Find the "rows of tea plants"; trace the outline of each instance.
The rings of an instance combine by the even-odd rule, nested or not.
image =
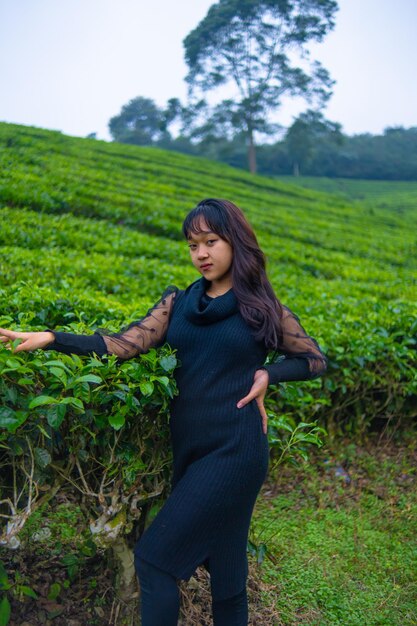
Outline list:
[[[395,181],[352,179],[318,177],[290,176],[279,176],[279,180],[298,187],[325,192],[352,201],[358,201],[363,205],[373,207],[386,208],[400,213],[409,209],[414,209],[417,205],[417,181]]]
[[[88,334],[99,328],[117,330],[143,315],[170,283],[182,288],[198,277],[189,260],[188,249],[181,236],[181,222],[188,210],[204,197],[229,198],[244,209],[267,256],[269,273],[279,298],[298,314],[307,331],[317,339],[329,358],[328,373],[321,379],[272,387],[268,398],[270,454],[277,461],[287,454],[305,457],[310,443],[318,442],[322,434],[316,425],[325,426],[332,437],[346,431],[364,437],[370,426],[405,423],[415,417],[416,382],[416,208],[410,203],[400,211],[303,189],[200,159],[164,151],[68,137],[56,132],[0,123],[0,248],[1,252],[0,327],[26,331],[50,328]],[[71,357],[49,351],[14,354],[0,347],[0,464],[7,479],[1,488],[2,544],[16,548],[28,518],[68,487],[81,500],[91,521],[95,550],[118,543],[118,554],[123,551],[123,537],[138,523],[144,527],[156,512],[166,494],[169,459],[167,402],[176,392],[172,374],[177,362],[169,346],[122,364],[113,358]]]
[[[280,298],[300,316],[308,331],[316,336],[329,355],[329,373],[321,383],[329,408],[318,407],[321,419],[362,431],[374,414],[392,416],[407,409],[414,382],[413,373],[417,238],[415,232],[417,208],[410,202],[399,211],[368,202],[362,205],[341,196],[329,195],[253,175],[213,162],[155,149],[67,137],[58,132],[0,123],[0,201],[3,299],[1,307],[2,325],[57,324],[64,329],[67,321],[81,321],[85,332],[100,324],[120,325],[139,316],[169,283],[184,287],[197,276],[188,259],[187,245],[181,239],[181,220],[188,210],[204,197],[227,197],[244,208],[266,253],[270,277]],[[68,308],[64,318],[46,318],[43,296],[35,296],[46,287]],[[30,282],[32,293],[30,306],[22,295]],[[395,183],[380,183],[392,196],[396,193]],[[44,312],[39,318],[36,301]],[[413,192],[410,185],[400,193]]]

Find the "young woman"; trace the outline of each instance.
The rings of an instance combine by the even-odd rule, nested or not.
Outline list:
[[[210,575],[214,626],[247,626],[248,610],[246,590],[248,530],[255,501],[267,474],[269,454],[264,399],[268,385],[284,381],[304,380],[320,376],[326,370],[326,359],[315,340],[306,334],[295,315],[277,299],[265,272],[265,260],[254,233],[240,209],[227,200],[205,199],[184,218],[183,233],[188,243],[192,262],[202,276],[183,291],[171,286],[143,319],[134,322],[117,333],[107,333],[101,329],[89,336],[53,331],[23,333],[0,329],[0,341],[23,340],[16,350],[52,349],[71,354],[115,354],[125,360],[167,342],[176,350],[181,366],[174,372],[180,394],[172,401],[170,424],[174,460],[171,493],[159,513],[140,538],[135,548],[135,564],[141,588],[142,626],[173,626],[177,624],[179,609],[178,579],[188,580],[199,565],[204,564]],[[269,352],[285,356],[271,364],[263,365]]]

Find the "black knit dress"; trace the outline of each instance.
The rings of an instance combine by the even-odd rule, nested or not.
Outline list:
[[[179,392],[171,404],[170,426],[173,456],[172,490],[165,503],[136,545],[135,553],[143,559],[181,579],[187,580],[203,562],[209,570],[213,600],[221,600],[237,594],[244,588],[248,571],[247,558],[247,544],[250,521],[255,501],[267,474],[269,454],[268,441],[262,429],[262,419],[255,400],[238,410],[237,402],[247,395],[253,383],[255,371],[263,367],[267,354],[265,346],[254,338],[252,331],[240,314],[233,289],[215,299],[207,296],[208,281],[203,277],[183,291],[173,288],[167,289],[160,300],[143,319],[133,323],[119,333],[107,333],[101,328],[91,337],[53,331],[56,341],[45,348],[69,353],[96,354],[116,353],[122,358],[129,358],[167,341],[176,350],[180,365],[174,372]],[[307,335],[289,309],[285,308],[283,322],[284,331],[281,351],[285,358],[266,366],[271,382],[314,378],[326,369],[326,360],[314,339]]]

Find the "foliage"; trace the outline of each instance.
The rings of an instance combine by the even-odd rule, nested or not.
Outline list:
[[[181,218],[202,196],[230,197],[246,211],[267,256],[269,273],[280,299],[298,314],[310,334],[316,337],[329,356],[329,372],[324,378],[309,383],[280,385],[271,397],[278,411],[306,422],[317,419],[333,433],[344,429],[364,434],[375,416],[392,422],[399,415],[412,417],[416,381],[415,284],[416,239],[414,234],[416,190],[411,186],[385,183],[379,196],[375,187],[353,183],[328,188],[345,196],[328,195],[287,185],[271,179],[252,178],[249,174],[207,161],[160,150],[65,137],[57,132],[0,124],[0,138],[2,222],[0,237],[2,256],[1,326],[18,328],[67,327],[70,331],[90,332],[93,326],[113,325],[115,330],[138,317],[158,298],[164,285],[175,284],[182,288],[195,278],[185,243],[179,242]]]
[[[180,235],[182,216],[203,197],[229,197],[244,209],[267,256],[270,277],[280,299],[298,314],[308,333],[315,337],[329,357],[329,371],[322,379],[301,383],[281,384],[271,390],[268,401],[271,467],[285,458],[303,459],[313,443],[319,444],[325,427],[332,437],[348,431],[365,440],[372,428],[411,422],[415,416],[416,370],[415,191],[412,187],[384,186],[382,196],[373,187],[368,200],[358,203],[366,190],[359,185],[339,196],[307,190],[192,157],[156,149],[66,137],[55,132],[0,123],[0,197],[2,278],[0,308],[0,326],[20,330],[60,329],[88,334],[98,326],[116,330],[143,314],[170,283],[183,288],[196,278]],[[142,529],[156,513],[167,492],[170,466],[167,405],[175,389],[172,377],[175,356],[167,345],[164,349],[121,364],[114,358],[72,357],[45,352],[15,354],[0,349],[1,444],[0,459],[3,480],[0,496],[4,538],[12,547],[25,542],[25,523],[69,488],[76,504],[85,506],[99,551],[112,536],[126,536],[134,524]],[[75,566],[68,554],[67,568]]]
[[[417,580],[415,564],[417,553],[415,522],[417,511],[415,431],[410,431],[401,442],[373,437],[371,446],[363,447],[342,440],[334,449],[322,448],[309,463],[296,469],[282,468],[256,503],[250,537],[253,552],[257,554],[264,580],[271,584],[272,594],[263,598],[266,604],[273,603],[281,618],[274,623],[289,626],[299,624],[330,626],[357,626],[362,623],[371,626],[413,626],[417,617]]]
[[[299,176],[301,168],[308,165],[315,156],[317,145],[326,141],[332,144],[340,145],[343,141],[340,124],[333,123],[326,120],[322,114],[314,111],[307,111],[299,116],[293,123],[286,133],[285,143],[289,155],[293,162],[293,172],[295,176]]]
[[[268,121],[269,112],[277,110],[283,95],[302,96],[311,102],[315,97],[322,104],[329,96],[332,83],[328,74],[319,62],[307,62],[308,56],[307,44],[311,41],[321,41],[325,35],[334,25],[334,16],[338,5],[332,0],[313,0],[307,4],[302,0],[283,2],[279,0],[221,0],[210,7],[206,16],[200,23],[184,40],[185,56],[189,71],[187,79],[192,96],[199,91],[204,93],[233,82],[236,92],[232,98],[225,99],[215,106],[211,124],[217,128],[220,118],[234,131],[245,131],[249,145],[249,167],[252,172],[256,171],[254,136],[256,132],[271,135],[276,128]],[[299,51],[299,57],[294,64],[294,52]]]
[[[382,135],[363,134],[350,136],[343,133],[340,124],[325,119],[322,113],[312,110],[307,110],[294,120],[282,139],[275,143],[257,143],[257,165],[259,173],[275,176],[307,174],[311,176],[346,177],[353,179],[395,180],[416,180],[417,162],[417,134],[415,126],[407,129],[401,127],[387,128]],[[168,104],[166,109],[159,109],[160,126],[157,134],[144,140],[126,126],[126,133],[112,134],[117,141],[131,143],[152,145],[223,162],[246,170],[247,156],[247,141],[245,129],[234,128],[233,116],[227,101],[211,108],[203,99],[186,107],[174,98]],[[175,138],[166,130],[173,120],[180,122],[180,132]],[[197,118],[202,120],[195,124]]]
[[[274,452],[274,461],[270,467],[270,471],[274,472],[278,466],[284,463],[288,463],[296,465],[302,460],[307,461],[309,457],[310,449],[312,445],[319,447],[323,445],[323,440],[326,435],[326,431],[315,423],[297,422],[291,415],[270,413],[268,422],[269,442]]]
[[[258,171],[264,175],[280,176],[293,174],[297,161],[296,156],[301,162],[300,168],[304,175],[313,176],[339,177],[355,179],[394,180],[415,181],[417,169],[417,128],[386,128],[383,134],[375,135],[368,133],[350,136],[342,132],[339,124],[326,120],[316,113],[311,118],[311,112],[307,111],[294,121],[282,139],[275,143],[260,144],[257,149]],[[229,163],[244,169],[246,164],[244,157],[231,141],[224,140],[217,145],[217,151],[211,157]]]
[[[11,610],[10,597],[12,596],[18,599],[26,596],[37,600],[37,594],[30,586],[24,583],[26,582],[19,572],[15,572],[14,580],[11,579],[6,570],[2,561],[0,561],[0,590],[1,594],[0,599],[0,626],[6,626],[9,622],[11,615]]]
[[[175,356],[168,350],[157,357],[154,349],[139,360],[120,363],[115,355],[103,360],[92,357],[85,361],[74,355],[60,355],[59,361],[51,355],[34,357],[24,353],[12,355],[4,348],[0,353],[0,395],[2,399],[0,421],[2,449],[0,460],[4,473],[11,475],[2,488],[2,505],[8,508],[7,526],[3,530],[1,543],[17,548],[20,532],[28,518],[39,505],[59,492],[63,485],[71,484],[83,497],[92,513],[91,530],[98,546],[130,528],[133,520],[140,518],[142,504],[164,493],[167,487],[167,470],[169,442],[167,404],[176,391],[170,375],[176,364]],[[120,522],[108,531],[106,524],[115,518]]]
[[[115,141],[140,145],[148,145],[156,143],[164,144],[169,143],[171,136],[168,130],[169,123],[172,123],[181,111],[181,106],[178,100],[174,98],[170,99],[165,111],[156,105],[152,99],[139,96],[129,101],[130,102],[123,106],[120,113],[110,119],[109,124],[110,133]]]
[[[299,141],[307,144],[314,137],[314,151],[308,154],[309,158],[305,159],[306,148],[302,153],[304,157],[303,173],[310,176],[320,176],[388,180],[415,180],[417,168],[417,128],[387,128],[382,135],[374,135],[367,133],[351,136],[340,133],[340,126],[327,122],[328,132],[322,132],[313,118],[300,128],[299,120],[294,122],[299,135]],[[263,173],[279,175],[291,173],[293,157],[292,135],[294,128],[290,127],[283,141],[275,145],[263,146],[260,157],[260,168]]]
[[[366,208],[369,212],[382,210],[387,214],[387,210],[394,215],[402,216],[406,222],[409,211],[416,207],[417,197],[417,181],[380,181],[340,178],[314,177],[301,176],[296,178],[282,175],[278,180],[306,189],[310,189],[331,194],[335,197],[342,198],[351,204]]]
[[[87,619],[88,612],[87,608],[88,596],[100,583],[100,594],[104,594],[108,585],[115,586],[104,566],[104,551],[98,548],[91,539],[88,523],[88,511],[82,511],[82,506],[76,504],[74,494],[71,494],[71,485],[65,489],[53,500],[38,508],[31,516],[20,534],[25,549],[12,551],[3,548],[0,552],[11,585],[7,593],[13,619],[13,623],[34,623],[42,618],[57,619],[58,624],[63,623],[63,612],[73,619],[78,611],[83,614],[82,623],[99,623]],[[97,597],[90,604],[94,614],[101,615],[103,604],[109,604],[101,597]],[[22,585],[33,590],[32,594],[20,593]]]

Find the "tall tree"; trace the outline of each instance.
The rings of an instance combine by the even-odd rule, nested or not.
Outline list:
[[[301,167],[307,165],[310,160],[314,157],[317,145],[325,142],[337,145],[341,145],[343,141],[343,137],[340,124],[326,120],[320,112],[309,110],[300,115],[293,123],[288,130],[285,137],[285,144],[293,165],[293,176],[299,176]]]
[[[331,94],[332,82],[327,71],[316,61],[311,61],[307,45],[311,41],[321,41],[327,32],[334,27],[334,16],[338,8],[335,0],[221,0],[211,6],[206,16],[184,40],[185,56],[189,70],[186,80],[189,86],[190,100],[203,93],[231,83],[236,87],[236,97],[221,101],[222,116],[235,131],[245,131],[247,137],[249,169],[256,172],[255,133],[272,135],[277,129],[269,119],[270,113],[277,109],[284,95],[300,96],[311,102],[324,103]]]
[[[149,145],[162,139],[167,132],[167,120],[165,114],[155,103],[152,99],[139,96],[131,100],[122,107],[120,114],[111,118],[108,125],[111,134],[114,140],[125,143],[130,143],[140,145]]]

